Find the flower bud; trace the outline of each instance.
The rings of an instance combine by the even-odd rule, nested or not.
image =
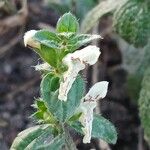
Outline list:
[[[40,49],[40,43],[35,40],[34,40],[33,36],[38,32],[35,30],[29,30],[31,31],[27,31],[24,36],[24,45],[27,46],[32,47],[30,48],[35,48]]]

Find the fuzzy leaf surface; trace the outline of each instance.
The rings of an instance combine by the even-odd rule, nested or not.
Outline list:
[[[71,89],[70,90],[68,94],[68,98],[66,102],[62,101],[58,99],[58,90],[54,91],[52,91],[51,87],[52,81],[54,77],[52,74],[47,74],[43,79],[41,83],[41,92],[43,99],[45,102],[49,111],[59,120],[63,122],[64,122],[72,116],[76,110],[76,108],[80,105],[80,101],[83,96],[84,90],[84,82],[83,80],[79,75],[73,84]]]

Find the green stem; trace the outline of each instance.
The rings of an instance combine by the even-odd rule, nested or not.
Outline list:
[[[63,129],[65,133],[66,146],[66,150],[77,150],[76,146],[71,136],[70,135],[69,131],[67,127],[68,126],[62,125],[63,127]]]

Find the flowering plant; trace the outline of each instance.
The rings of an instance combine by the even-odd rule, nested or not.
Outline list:
[[[107,120],[100,115],[94,113],[94,109],[98,100],[104,98],[106,95],[108,87],[108,82],[106,81],[99,82],[92,86],[92,87],[85,96],[84,91],[85,86],[84,81],[79,73],[82,70],[88,65],[93,65],[97,62],[100,55],[100,51],[98,47],[91,45],[81,49],[79,48],[95,39],[102,38],[98,35],[78,34],[79,26],[77,19],[70,13],[66,13],[58,20],[56,29],[56,33],[51,32],[47,30],[41,30],[37,31],[33,30],[27,32],[24,37],[24,45],[36,50],[34,51],[40,55],[44,62],[45,63],[35,66],[35,69],[41,71],[42,75],[42,79],[40,87],[41,97],[36,100],[33,106],[37,111],[32,115],[37,121],[37,125],[33,127],[29,128],[18,134],[11,147],[11,150],[31,150],[56,149],[54,150],[65,149],[73,150],[77,148],[76,147],[69,132],[72,129],[84,136],[83,139],[83,143],[90,143],[92,137],[95,138],[99,138],[111,144],[115,144],[117,139],[117,134],[115,128],[112,123]]]

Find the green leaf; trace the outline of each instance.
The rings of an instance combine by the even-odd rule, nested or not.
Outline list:
[[[41,44],[52,49],[59,49],[60,47],[59,43],[60,41],[59,37],[54,33],[52,32],[50,32],[46,30],[41,30],[39,31],[35,34],[33,38]]]
[[[84,89],[84,82],[82,78],[81,77],[77,77],[77,78],[73,84],[71,89],[70,90],[68,94],[68,100],[65,102],[58,99],[58,91],[54,92],[52,92],[51,87],[51,82],[53,78],[54,77],[50,74],[47,74],[43,79],[41,83],[41,92],[43,99],[46,103],[48,110],[59,120],[63,122],[64,122],[72,116],[78,107],[80,103],[81,98],[83,97]]]
[[[81,32],[83,33],[87,33],[93,26],[94,28],[94,26],[102,16],[108,13],[112,12],[118,7],[126,1],[128,0],[107,0],[105,1],[100,2],[96,7],[95,7],[86,15],[84,20],[82,21],[81,28]]]
[[[63,43],[65,43],[65,48],[67,48],[69,52],[72,52],[77,49],[84,45],[89,43],[96,39],[100,39],[102,37],[99,35],[83,34],[66,33],[65,33],[61,33],[57,35],[62,39]]]
[[[42,48],[38,49],[35,49],[35,52],[37,52],[43,60],[47,62],[51,66],[56,67],[57,65],[57,52],[60,48],[60,44],[59,44],[61,40],[57,35],[56,33],[50,32],[47,30],[41,30],[39,31],[35,34],[33,38],[40,43],[40,47]]]
[[[33,142],[32,140],[32,144],[31,142],[26,149],[27,150],[61,150],[62,147],[65,143],[65,139],[64,135],[59,135],[54,138],[51,138],[48,132],[43,133],[40,137],[36,138]]]
[[[117,139],[117,133],[115,128],[113,124],[109,121],[103,117],[99,115],[94,115],[93,125],[92,132],[92,137],[99,138],[109,143],[114,144],[116,143]]]
[[[36,51],[38,52],[38,53],[41,57],[41,58],[52,66],[55,67],[57,67],[57,54],[56,49],[48,47],[44,45],[41,45],[41,49]]]
[[[109,121],[103,117],[99,115],[94,115],[92,129],[92,137],[94,138],[98,138],[103,140],[107,142],[107,143],[114,144],[116,143],[117,139],[117,133],[115,128],[113,124]],[[82,129],[81,130],[82,126],[80,122],[75,122],[71,124],[70,124],[72,128],[73,128],[78,132],[82,134],[83,134]]]
[[[51,73],[49,73],[46,75],[45,76],[42,80],[41,85],[41,89],[42,91],[40,92],[48,93],[52,91],[53,92],[58,89],[55,87],[59,87],[59,82],[55,82],[55,80],[59,78],[60,77],[58,77]],[[45,101],[44,98],[43,101]],[[58,84],[53,84],[56,83]]]
[[[36,104],[38,108],[39,109],[43,111],[46,111],[47,109],[45,105],[44,101],[39,99],[40,100],[36,100]]]
[[[83,135],[83,130],[82,132],[83,125],[80,123],[82,122],[76,121],[72,122],[67,122],[69,126],[75,130],[77,132]]]
[[[63,32],[77,32],[79,29],[79,24],[75,16],[73,15],[69,12],[70,13],[66,13],[58,20],[56,30],[58,30],[56,31],[60,33]]]
[[[74,115],[67,121],[72,122],[77,121],[80,117],[82,113],[78,113]]]
[[[73,35],[75,36],[69,39],[67,44],[69,45],[67,45],[69,50],[72,51],[73,51],[79,48],[84,45],[89,43],[96,39],[98,39],[102,37],[99,35],[95,35],[85,34],[82,34],[78,35]]]
[[[35,34],[33,38],[42,44],[47,43],[45,41],[55,42],[56,44],[60,42],[61,40],[57,35],[56,33],[51,32],[47,30],[41,30],[39,31]]]
[[[43,123],[47,124],[47,123],[51,125],[51,126],[55,126],[58,122],[58,121],[48,110],[46,106],[44,101],[41,99],[37,99],[34,105],[33,105],[37,110],[33,115],[32,113],[31,118],[37,119],[35,120],[39,122],[37,123]]]
[[[138,0],[135,0],[131,1],[127,1],[127,3],[119,8],[114,15],[114,26],[117,33],[124,39],[129,43],[134,45],[136,47],[143,47],[148,44],[148,41],[150,37],[150,19],[149,21],[150,15],[150,8],[147,4],[146,1]]]
[[[31,115],[31,117],[35,117],[37,119],[39,120],[37,121],[42,120],[43,122],[43,118],[44,112],[42,111],[39,111],[35,112],[35,113]]]
[[[65,32],[61,33],[58,33],[59,38],[61,38],[64,44],[65,42],[65,45],[68,41],[69,40],[75,37],[76,34],[71,32]]]
[[[38,145],[35,146],[39,146],[38,147],[43,145],[50,144],[48,143],[54,139],[54,138],[52,134],[53,133],[53,129],[52,128],[51,129],[49,125],[45,124],[46,125],[38,125],[34,127],[31,127],[25,130],[18,134],[18,135],[15,139],[10,149],[11,150],[29,150],[33,149],[32,145],[33,147],[36,140]],[[44,138],[45,137],[47,138]]]
[[[142,87],[140,92],[139,103],[139,112],[142,126],[144,129],[145,140],[149,143],[150,146],[150,68],[148,67],[145,71],[144,77],[142,83]]]
[[[60,78],[58,77],[53,77],[51,81],[51,91],[56,91],[59,87],[59,82]]]

